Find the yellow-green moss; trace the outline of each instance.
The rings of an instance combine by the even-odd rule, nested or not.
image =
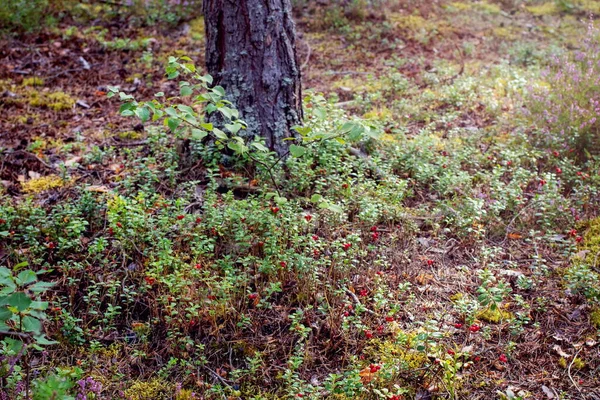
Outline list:
[[[47,93],[43,92],[35,91],[31,91],[29,94],[29,104],[34,107],[39,107],[48,108],[58,112],[70,109],[75,105],[76,100],[68,94],[60,91]]]
[[[584,262],[589,265],[593,265],[596,260],[596,255],[600,253],[600,217],[599,217],[586,222],[579,227],[580,229],[584,229],[583,240],[581,245],[579,246],[580,250],[587,251],[586,256]]]
[[[570,364],[572,369],[579,370],[583,369],[586,365],[584,361],[580,358],[576,356],[572,362],[572,363],[565,358],[561,357],[558,362],[558,364],[561,368],[565,369],[569,368]]]
[[[23,79],[22,84],[22,86],[43,86],[45,82],[44,79],[37,77],[30,77],[32,78],[27,78]]]
[[[25,193],[39,193],[48,190],[61,187],[65,185],[65,181],[61,178],[56,175],[50,175],[42,177],[31,179],[27,181],[21,183],[22,189]]]
[[[201,17],[193,20],[189,22],[190,30],[190,35],[193,40],[200,40],[204,38],[205,27],[205,23],[203,18]]]
[[[592,325],[598,329],[600,329],[600,308],[595,308],[590,314],[590,321]]]
[[[369,346],[364,350],[365,354],[368,358],[385,364],[394,365],[398,365],[405,370],[415,370],[423,367],[430,361],[424,352],[420,352],[412,348],[414,339],[417,334],[400,332],[398,336],[402,336],[405,340],[395,341],[383,341],[375,340],[371,341]]]
[[[391,110],[390,110],[386,107],[382,107],[370,111],[364,114],[362,118],[368,119],[372,119],[384,121],[388,121],[393,119],[393,114]]]
[[[527,10],[534,15],[537,16],[554,15],[559,13],[560,11],[557,6],[556,2],[552,1],[553,2],[547,2],[540,5],[530,6],[526,7]]]
[[[192,390],[184,389],[183,389],[177,393],[175,397],[175,400],[188,400],[197,399],[197,397],[195,397]]]
[[[158,378],[147,381],[135,381],[125,392],[125,397],[131,400],[158,400],[171,398],[171,393],[172,391],[170,385],[166,382]]]
[[[513,314],[507,311],[501,310],[500,308],[496,308],[492,310],[492,308],[487,308],[487,309],[477,314],[477,318],[484,321],[491,323],[495,323],[496,324],[501,322],[510,320],[514,318]]]

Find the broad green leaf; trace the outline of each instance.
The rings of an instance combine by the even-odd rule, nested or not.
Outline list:
[[[195,113],[194,109],[186,105],[178,105],[177,108],[182,112],[194,115]]]
[[[193,89],[189,86],[184,86],[180,88],[180,95],[183,97],[191,96],[193,93]]]
[[[24,292],[16,292],[8,297],[7,302],[10,306],[14,307],[20,312],[24,311],[31,305],[32,301]]]
[[[212,88],[212,91],[222,97],[226,96],[225,95],[225,91],[223,87],[219,86],[214,86],[216,87]]]
[[[200,126],[204,129],[210,132],[211,131],[213,131],[214,127],[212,123],[201,123]]]
[[[43,346],[57,344],[58,342],[47,339],[44,335],[40,335],[35,337],[36,343]]]
[[[331,211],[338,213],[343,213],[343,208],[340,206],[335,204],[331,204],[326,208],[329,209]]]
[[[218,139],[223,140],[227,140],[228,138],[228,136],[221,130],[217,128],[214,128],[213,131],[213,133]]]
[[[0,306],[0,321],[6,321],[10,319],[11,318],[13,314],[6,306],[2,306],[1,308]]]
[[[253,142],[251,145],[260,151],[265,152],[269,152],[269,149],[261,143],[259,142]]]
[[[30,316],[26,316],[22,318],[22,323],[24,331],[29,332],[40,332],[42,327],[41,321],[36,318]]]
[[[310,201],[314,203],[318,203],[318,202],[322,201],[323,197],[322,195],[318,194],[313,194],[311,197]]]
[[[38,310],[43,311],[47,309],[49,305],[49,302],[45,301],[33,301],[30,307],[36,310]]]
[[[2,283],[1,280],[1,279],[11,277],[12,275],[11,271],[8,268],[4,267],[0,267],[0,284]]]
[[[316,117],[320,119],[324,119],[326,116],[326,110],[323,108],[319,107],[314,109],[313,113]]]
[[[307,148],[305,147],[292,144],[289,149],[290,150],[290,154],[295,157],[298,158],[305,154],[307,150]]]
[[[24,270],[19,273],[15,280],[18,285],[23,286],[34,282],[37,280],[37,276],[34,271],[30,270]]]
[[[176,130],[179,126],[181,122],[179,119],[175,118],[168,118],[166,121],[167,125],[172,132],[175,132]]]
[[[313,131],[311,127],[301,126],[294,126],[292,129],[296,130],[301,136],[306,136]]]
[[[28,261],[24,261],[17,264],[12,268],[14,272],[22,269],[28,266],[29,265]]]
[[[219,110],[226,118],[231,119],[232,119],[233,116],[232,109],[231,109],[227,107],[220,107]]]
[[[198,129],[194,128],[192,129],[191,130],[191,135],[194,140],[201,140],[207,136],[208,134],[208,132]]]
[[[230,149],[239,154],[240,154],[244,153],[247,149],[246,146],[236,141],[230,141],[227,145]]]
[[[237,134],[237,133],[242,127],[242,125],[236,122],[236,123],[229,124],[225,124],[225,128],[233,134]]]
[[[38,294],[44,292],[49,289],[53,287],[56,283],[40,281],[28,287],[28,291],[29,290],[35,294]]]
[[[164,97],[165,93],[164,95],[164,92],[159,92],[154,95],[156,97]]]
[[[179,116],[176,110],[172,107],[168,107],[164,110],[166,114],[174,118],[179,118]]]
[[[136,116],[142,121],[142,123],[146,122],[150,117],[150,112],[148,108],[146,107],[140,107],[142,108],[137,108],[135,111]]]

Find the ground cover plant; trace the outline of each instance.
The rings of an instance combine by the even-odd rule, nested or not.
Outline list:
[[[300,138],[285,159],[268,152],[262,141],[244,139],[245,123],[203,69],[204,22],[182,2],[61,2],[30,9],[13,0],[0,7],[0,19],[9,29],[0,43],[0,325],[0,399],[462,399],[593,399],[599,397],[600,249],[598,122],[598,5],[591,1],[532,1],[404,2],[391,1],[295,2],[304,85],[304,124],[296,129]],[[205,112],[220,113],[227,123],[221,128],[204,121]]]

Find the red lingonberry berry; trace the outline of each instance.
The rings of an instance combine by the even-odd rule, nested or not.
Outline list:
[[[271,207],[271,211],[273,214],[277,214],[280,210],[279,207]]]
[[[459,329],[463,327],[463,324],[461,323],[457,323],[453,326],[457,329]]]
[[[312,235],[312,239],[316,241],[319,239],[319,236],[315,235]]]
[[[434,264],[434,260],[430,259],[427,260],[427,265],[430,266],[432,266]]]
[[[280,264],[281,267],[284,268],[288,265],[287,264],[285,261],[281,261]]]
[[[373,333],[369,330],[366,330],[365,333],[365,335],[367,339],[371,339],[373,337]]]
[[[508,361],[507,356],[505,354],[501,354],[499,357],[499,361],[505,363]]]
[[[394,321],[394,317],[390,316],[388,316],[385,318],[386,322],[392,322]]]
[[[346,250],[346,251],[353,245],[350,243],[345,243],[343,246],[344,250]]]
[[[469,327],[469,330],[474,333],[479,331],[480,329],[481,328],[477,325],[474,324]]]
[[[181,220],[185,218],[185,216],[183,215],[178,215],[177,218],[179,220]]]
[[[560,167],[556,167],[555,171],[556,171],[557,174],[561,174],[562,173],[562,169]]]
[[[448,349],[447,352],[449,355],[455,355],[455,351],[451,349]]]
[[[366,289],[362,289],[359,291],[359,295],[362,296],[362,297],[367,296],[368,293]]]
[[[307,222],[310,222],[312,219],[312,215],[308,214],[309,215],[305,215],[304,218]]]

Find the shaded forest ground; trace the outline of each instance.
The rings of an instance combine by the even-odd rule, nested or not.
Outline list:
[[[367,165],[335,148],[305,163],[289,164],[281,188],[294,201],[279,206],[261,194],[225,194],[229,182],[269,186],[260,171],[195,161],[187,166],[170,136],[118,115],[119,104],[105,96],[111,85],[145,100],[156,92],[176,93],[177,85],[163,76],[168,56],[189,56],[202,67],[204,26],[200,17],[169,28],[136,26],[133,16],[102,18],[103,9],[84,26],[68,19],[40,33],[4,39],[0,45],[0,134],[2,195],[0,260],[9,268],[25,260],[33,270],[50,269],[49,279],[60,283],[51,295],[46,333],[60,343],[27,360],[43,374],[58,368],[81,368],[74,376],[103,382],[100,397],[134,399],[211,397],[252,398],[477,398],[600,399],[598,331],[600,315],[597,303],[598,165],[594,159],[583,165],[558,150],[538,146],[529,138],[534,125],[519,113],[527,86],[542,84],[541,72],[555,55],[582,49],[589,13],[600,11],[594,1],[533,3],[485,2],[437,2],[416,7],[385,3],[381,9],[356,12],[305,5],[296,10],[304,88],[323,95],[328,102],[313,96],[307,104],[307,122],[328,129],[314,109],[325,109],[334,121],[358,116],[384,132],[380,142],[360,144],[375,164],[393,178],[377,179]],[[314,208],[307,199],[317,192],[341,205],[345,217]]]

